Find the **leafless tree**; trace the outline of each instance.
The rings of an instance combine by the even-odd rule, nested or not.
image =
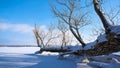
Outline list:
[[[60,21],[66,23],[68,26],[70,30],[75,37],[82,45],[82,47],[85,47],[86,44],[85,43],[83,40],[79,31],[80,28],[88,24],[87,13],[89,12],[82,12],[83,8],[79,7],[80,6],[79,2],[80,4],[80,0],[56,0],[56,3],[62,7],[61,9],[52,5],[51,7],[53,12],[55,16],[59,18]]]
[[[35,27],[33,31],[37,42],[38,47],[44,48],[49,46],[51,41],[59,37],[60,36],[56,34],[55,36],[54,32],[54,27],[51,26],[48,30],[48,31],[43,30],[45,29],[38,29],[40,28],[36,27],[36,24]]]
[[[59,38],[60,35],[54,32],[57,32],[55,30],[55,26],[54,28],[53,24],[51,24],[46,35],[46,40],[47,40],[45,45],[48,46],[49,46],[51,41],[55,41],[56,38]]]
[[[40,46],[39,35],[39,31],[36,25],[36,23],[33,31],[35,36],[35,37],[38,47],[42,47]]]
[[[59,20],[58,23],[58,28],[61,33],[61,37],[62,35],[61,39],[62,37],[61,46],[62,50],[65,45],[66,47],[67,42],[66,33],[68,30],[66,26],[66,24],[65,26],[63,22],[62,24]]]
[[[39,30],[39,29],[36,25],[35,23],[35,27],[33,31],[35,36],[38,47],[44,47],[45,45],[44,46],[44,41],[45,35],[44,37],[44,32]]]
[[[38,32],[36,27],[36,25],[34,30],[33,30],[35,37],[37,44],[38,47],[40,47],[39,39],[38,36]]]

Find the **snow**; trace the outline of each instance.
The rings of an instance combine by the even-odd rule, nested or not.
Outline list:
[[[99,68],[120,68],[120,64],[116,63],[109,63],[97,62],[91,62],[90,65],[95,66]]]
[[[106,36],[107,35],[103,34],[99,36],[98,36],[97,40],[96,40],[92,42],[87,43],[85,47],[83,48],[81,45],[77,46],[67,46],[65,47],[66,49],[69,48],[73,51],[82,50],[86,50],[94,48],[94,45],[95,47],[96,43],[100,43],[106,41],[107,41]]]
[[[111,54],[110,55],[106,55],[98,56],[91,57],[92,59],[92,61],[88,64],[90,65],[99,67],[104,68],[120,68],[120,56],[119,55]]]
[[[34,54],[41,48],[35,47],[0,47],[0,68],[101,68],[99,67],[104,68],[119,68],[120,66],[120,56],[117,54],[120,54],[120,53],[115,53],[110,55],[102,56],[98,56],[90,57],[86,60],[87,59],[82,56],[69,55],[62,57],[61,58],[63,59],[60,59],[60,57],[58,53],[44,52],[41,54]],[[87,63],[81,62],[83,61],[87,61]]]
[[[58,59],[58,55],[56,54],[51,54],[47,52],[40,55],[41,54],[34,54],[35,52],[39,50],[39,48],[35,47],[0,47],[0,68],[76,68],[76,63],[74,61],[70,60],[60,60]]]
[[[107,41],[106,36],[106,34],[100,34],[102,35],[98,36],[96,40],[92,42],[86,44],[86,47],[85,45],[84,50],[86,50],[90,49],[94,47],[96,43],[100,43],[106,41]],[[120,34],[120,25],[116,25],[118,26],[113,26],[109,27],[111,28],[111,32],[118,34]],[[76,49],[77,51],[79,47],[80,50],[83,50],[82,46],[80,47],[81,46],[77,47],[73,47],[74,52]]]
[[[94,47],[96,43],[96,41],[88,43],[87,43],[85,47],[84,48],[80,45],[74,46],[67,46],[63,48],[65,49],[69,49],[73,51],[73,52],[79,50],[87,50],[93,48],[94,48]]]
[[[112,26],[111,29],[112,31],[110,32],[113,32],[117,34],[120,34],[120,25],[116,25],[118,26]]]
[[[37,47],[0,47],[0,53],[16,53],[29,54],[33,54],[37,51],[41,49]]]
[[[103,35],[98,36],[97,40],[99,43],[102,42],[107,41],[106,36],[106,34],[101,34]]]
[[[85,50],[94,48],[94,47],[96,43],[96,41],[94,42],[87,43],[87,44],[85,48]]]

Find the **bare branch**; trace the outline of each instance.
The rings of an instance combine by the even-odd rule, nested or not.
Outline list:
[[[58,11],[55,6],[53,6],[51,7],[54,14],[54,15],[58,17],[59,19],[60,20],[68,25],[70,30],[75,37],[82,45],[84,48],[85,44],[84,41],[83,41],[81,36],[79,32],[79,28],[88,24],[85,24],[87,20],[86,21],[87,17],[85,20],[85,18],[87,14],[88,13],[83,14],[85,13],[81,13],[81,15],[79,10],[81,9],[78,5],[78,3],[81,1],[77,0],[67,0],[63,1],[57,0],[56,3],[60,5],[62,8],[62,10],[59,9]],[[77,14],[78,16],[79,17],[76,16]]]
[[[111,8],[110,12],[107,14],[107,15],[109,19],[112,23],[112,25],[115,25],[115,22],[112,20],[116,19],[117,16],[120,15],[120,10],[119,8],[116,12],[116,10]],[[117,20],[116,22],[118,22]]]

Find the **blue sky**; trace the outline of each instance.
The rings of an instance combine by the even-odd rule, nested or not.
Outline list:
[[[46,22],[47,23],[51,18],[51,13],[49,5],[49,0],[0,0],[0,18],[5,19],[6,19],[11,22],[14,23],[29,23],[30,25],[30,22],[33,26],[33,22],[40,22],[39,24],[41,25]]]
[[[54,0],[0,0],[0,45],[29,45],[29,44],[31,45],[36,43],[32,31],[33,28],[35,23],[36,23],[43,28],[47,28],[46,27],[49,23],[54,22],[54,16],[51,11],[49,3],[52,2],[54,2]],[[109,4],[119,4],[120,2],[119,0],[115,0],[113,3],[113,0],[109,0],[111,1],[107,3]],[[107,4],[106,3],[105,9],[106,7],[108,8]]]
[[[36,23],[41,26],[47,25],[48,23],[52,22],[53,15],[52,15],[49,5],[49,1],[53,1],[51,0],[0,0],[0,26],[1,24],[0,29],[1,27],[0,32],[0,45],[12,45],[16,44],[21,45],[33,44],[35,43],[34,39],[34,35],[32,33],[32,29],[35,23]],[[24,29],[29,29],[25,31]]]

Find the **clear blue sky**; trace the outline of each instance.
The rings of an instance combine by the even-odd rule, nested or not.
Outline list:
[[[45,26],[51,22],[54,22],[54,17],[51,11],[50,7],[49,2],[54,2],[54,0],[0,0],[0,45],[24,45],[31,44],[29,45],[35,44],[34,36],[31,30],[32,30],[32,29],[34,25],[34,23],[37,23],[38,25],[43,27],[44,29],[45,27]],[[120,2],[119,0],[109,0],[112,1],[107,3],[110,4],[108,3],[112,4],[119,4]],[[110,7],[108,6],[106,5],[106,7]],[[26,30],[27,29],[29,30]]]
[[[33,24],[33,22],[39,22],[39,24],[42,24],[46,22],[47,23],[50,19],[51,21],[51,13],[49,5],[49,1],[53,1],[51,0],[0,0],[0,18],[2,19],[6,19],[11,22],[14,23],[26,23]]]

